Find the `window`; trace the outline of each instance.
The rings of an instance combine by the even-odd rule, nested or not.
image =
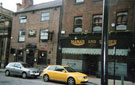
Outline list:
[[[36,37],[36,31],[34,30],[30,30],[28,36],[31,37]]]
[[[128,14],[128,12],[121,12],[117,13],[116,27],[116,30],[126,30],[127,28]]]
[[[84,0],[76,0],[76,3],[80,3],[84,2]]]
[[[51,66],[47,69],[49,70],[53,70],[54,71],[56,67],[57,66]]]
[[[13,66],[19,68],[22,66],[18,63],[17,63]]]
[[[82,21],[83,17],[81,16],[79,17],[75,17],[74,20],[74,32],[78,33],[82,32]]]
[[[19,17],[20,23],[26,23],[27,21],[27,16],[21,16]]]
[[[92,24],[93,28],[93,32],[101,32],[102,30],[102,15],[93,15],[93,26]]]
[[[41,21],[48,21],[50,18],[50,13],[46,12],[42,12],[44,13],[41,13]]]
[[[40,30],[40,42],[44,42],[48,41],[48,29],[44,29]]]
[[[19,37],[18,41],[20,42],[24,42],[25,40],[25,30],[20,30],[19,33]]]
[[[57,66],[56,69],[56,71],[63,71],[64,69],[64,68]]]

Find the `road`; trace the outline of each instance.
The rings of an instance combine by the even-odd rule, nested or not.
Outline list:
[[[44,82],[41,77],[37,78],[38,79],[32,78],[23,79],[19,76],[5,76],[4,71],[2,72],[0,72],[0,85],[66,85],[66,83],[59,82],[53,81],[48,82]],[[86,85],[98,85],[96,84],[95,84],[91,82],[90,82]]]
[[[49,82],[45,82],[41,79],[43,78],[40,78],[40,77],[36,79],[32,78],[22,79],[21,77],[17,76],[5,76],[4,72],[0,72],[0,85],[65,85],[65,83],[57,82],[52,82],[54,81]]]

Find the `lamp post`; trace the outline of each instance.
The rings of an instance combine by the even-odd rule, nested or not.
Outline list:
[[[102,55],[101,55],[102,57],[101,70],[102,68],[101,73],[101,85],[108,85],[108,35],[109,23],[110,9],[110,0],[103,0],[103,17],[102,32]]]
[[[114,85],[115,85],[115,75],[116,69],[115,71],[116,65],[115,57],[116,51],[116,47],[114,45],[113,51],[114,57],[113,55],[114,65],[114,74],[113,78],[114,76],[114,82],[113,80]]]

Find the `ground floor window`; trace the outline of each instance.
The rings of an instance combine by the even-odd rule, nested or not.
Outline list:
[[[47,63],[47,51],[39,51],[38,54],[38,59],[37,64],[44,65],[48,64]]]

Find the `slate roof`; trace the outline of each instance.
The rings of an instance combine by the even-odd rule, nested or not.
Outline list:
[[[29,6],[23,9],[21,9],[15,13],[17,13],[26,12],[36,10],[38,10],[50,8],[60,6],[62,6],[62,0],[56,0],[54,1],[48,2],[35,5]]]

